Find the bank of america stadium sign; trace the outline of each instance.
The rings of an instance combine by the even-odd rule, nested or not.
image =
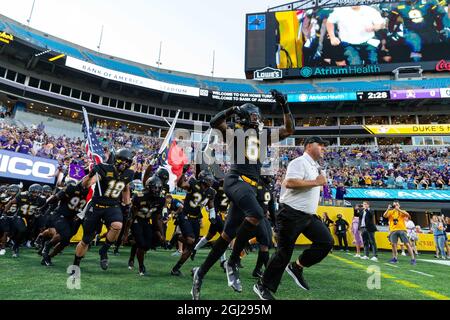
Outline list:
[[[71,57],[67,57],[66,62],[66,66],[96,76],[110,80],[146,88],[169,93],[198,97],[200,96],[200,89],[198,88],[173,84],[129,74],[106,68],[84,61]]]

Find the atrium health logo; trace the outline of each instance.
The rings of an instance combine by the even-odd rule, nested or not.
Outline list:
[[[301,76],[305,78],[308,78],[312,76],[313,74],[313,69],[309,67],[303,67],[300,72]]]

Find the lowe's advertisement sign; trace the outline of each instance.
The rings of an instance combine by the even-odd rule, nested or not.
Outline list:
[[[370,189],[348,188],[344,198],[349,199],[386,200],[410,200],[433,201],[450,201],[450,190],[417,190],[395,189]],[[333,194],[335,195],[335,190],[333,190]]]
[[[55,180],[55,174],[58,168],[58,161],[54,160],[36,157],[24,154],[1,150],[0,151],[0,178],[17,179],[15,180],[22,181],[24,180],[39,183],[53,184]]]

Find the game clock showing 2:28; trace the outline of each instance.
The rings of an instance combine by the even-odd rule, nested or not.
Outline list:
[[[389,100],[390,98],[390,92],[388,91],[366,91],[362,92],[357,92],[357,95],[358,101],[366,101],[385,100]]]

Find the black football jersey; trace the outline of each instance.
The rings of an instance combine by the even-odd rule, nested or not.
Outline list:
[[[44,206],[46,201],[46,199],[40,196],[33,198],[32,198],[28,191],[19,193],[16,197],[17,205],[17,214],[21,216],[22,217],[31,217],[37,214],[38,214],[37,209]]]
[[[0,212],[2,212],[7,204],[13,199],[13,197],[6,194],[2,194],[1,196],[0,194]],[[11,216],[15,214],[17,210],[17,204],[12,204],[12,205],[7,213],[3,212],[3,214],[5,214],[9,216]]]
[[[119,206],[122,200],[121,196],[124,189],[133,179],[134,175],[133,171],[128,169],[121,173],[116,170],[113,165],[105,164],[99,164],[94,167],[94,170],[99,174],[100,182],[101,194],[98,187],[98,183],[96,183],[93,198],[93,204],[97,204],[107,206]]]
[[[275,219],[276,201],[276,199],[272,190],[268,188],[263,184],[262,184],[257,187],[257,199],[259,203],[263,209],[265,214],[269,213],[269,217],[274,224]]]
[[[132,200],[133,209],[136,213],[136,217],[140,218],[145,219],[155,218],[155,216],[161,214],[162,210],[165,206],[165,198],[161,197],[154,197],[150,196],[149,192],[145,191],[142,195],[135,195]]]
[[[58,206],[56,210],[56,214],[61,215],[67,218],[74,218],[78,213],[82,212],[86,205],[86,198],[90,190],[84,188],[79,184],[74,186],[70,185],[64,190],[60,191],[57,196],[60,201]]]
[[[185,198],[184,203],[183,214],[190,216],[195,216],[201,219],[201,211],[202,207],[206,205],[207,202],[214,199],[216,193],[214,189],[210,188],[203,190],[199,181],[192,177],[189,181],[190,189]]]
[[[220,180],[215,187],[216,194],[214,200],[214,204],[216,213],[222,212],[221,213],[227,212],[229,204],[229,200],[224,191],[224,189],[223,185],[224,181]]]
[[[265,129],[261,135],[257,130],[250,129],[245,132],[236,125],[231,125],[230,128],[235,129],[236,135],[234,138],[232,160],[230,171],[232,173],[245,176],[253,180],[258,181],[261,173],[262,164],[267,157],[267,150],[271,142],[271,129]]]

